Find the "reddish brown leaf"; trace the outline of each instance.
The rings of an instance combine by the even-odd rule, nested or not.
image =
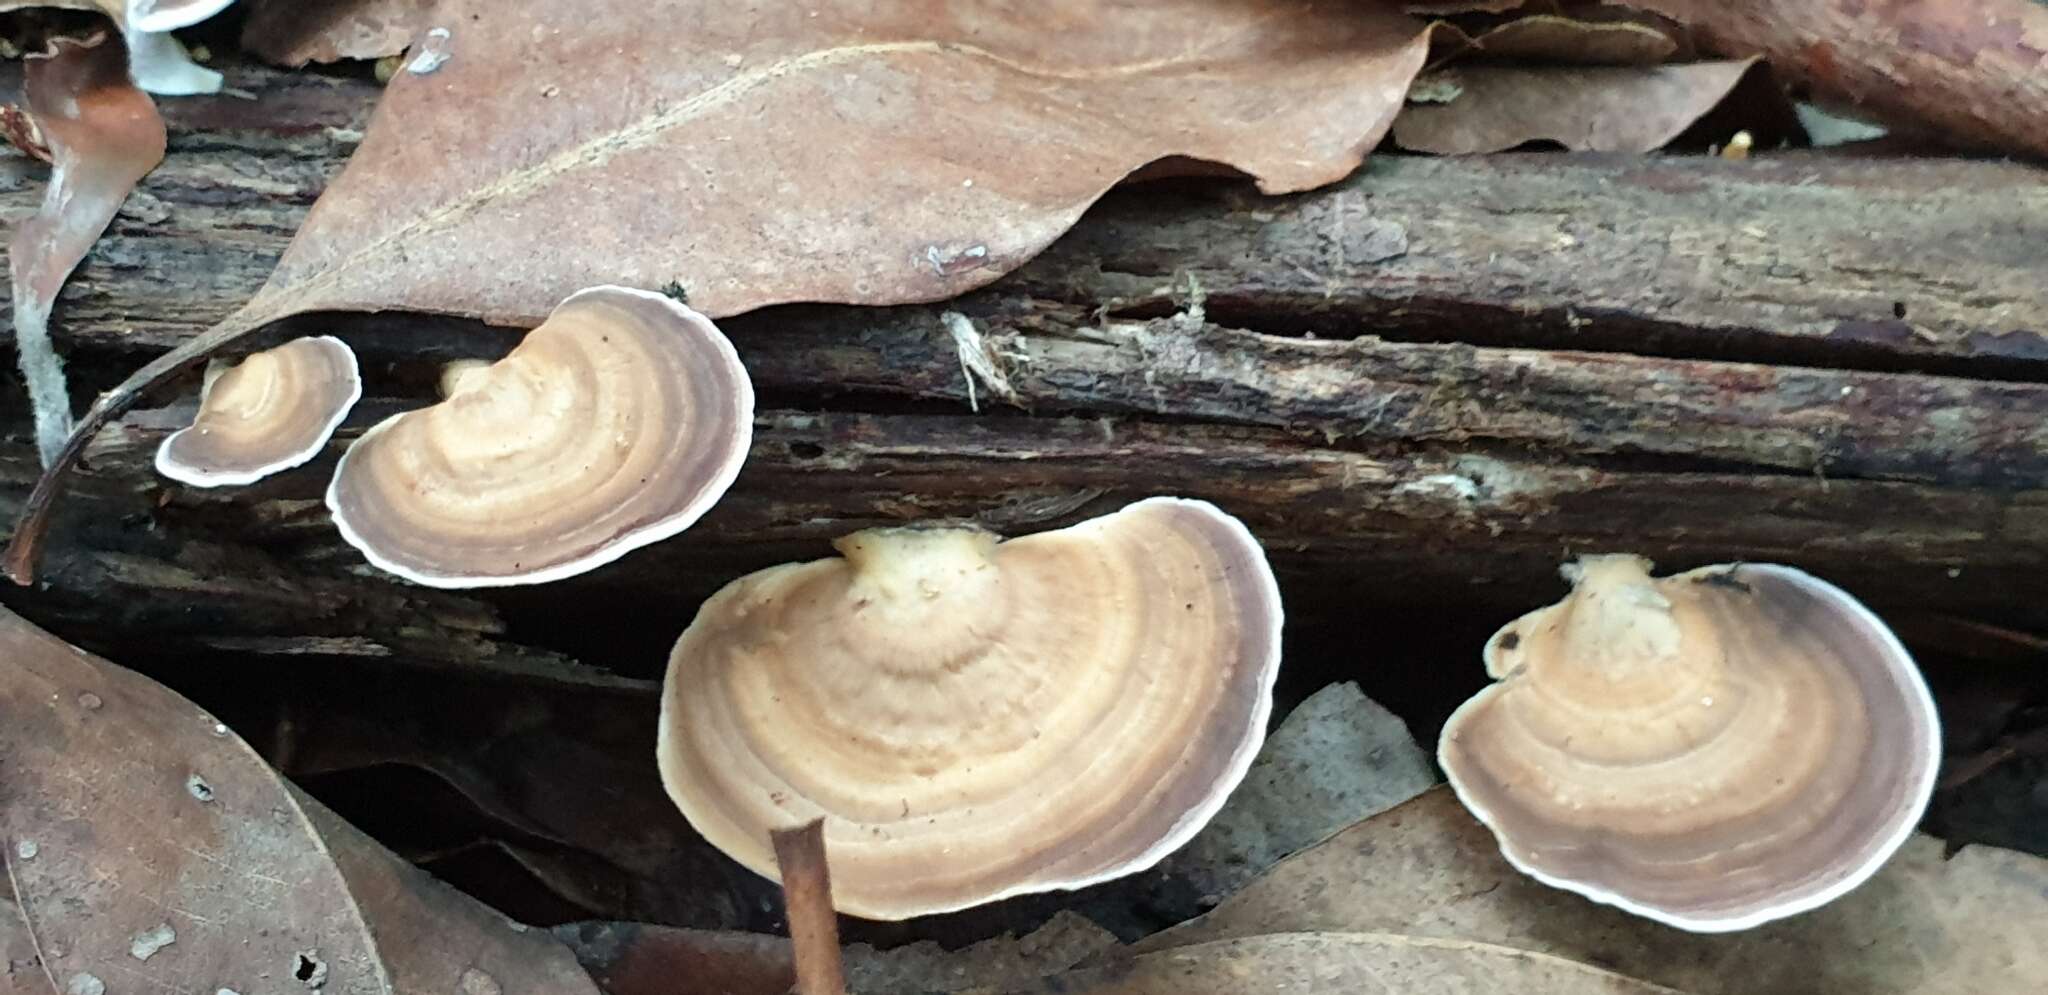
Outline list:
[[[1629,0],[1630,5],[1664,14],[1691,28],[1705,49],[1732,56],[1763,54],[1781,76],[1810,84],[1816,94],[1897,123],[1935,129],[1957,144],[2048,157],[2048,6],[2033,0],[1726,0]]]
[[[681,279],[695,307],[717,316],[793,299],[884,303],[945,298],[989,281],[1041,248],[1107,187],[1142,164],[1174,154],[1232,164],[1275,193],[1321,185],[1347,174],[1385,127],[1421,57],[1424,33],[1412,19],[1344,5],[1221,6],[1191,0],[1118,7],[1080,0],[1022,8],[994,2],[952,5],[943,20],[911,0],[847,10],[616,1],[598,8],[459,0],[438,10],[433,23],[451,28],[450,61],[430,74],[397,78],[360,150],[308,219],[265,296],[294,292],[297,307],[414,308],[531,325],[567,292],[605,279],[645,287]]]
[[[38,446],[46,465],[55,458],[71,428],[70,404],[61,365],[50,340],[48,323],[55,300],[67,278],[97,240],[137,182],[162,160],[166,145],[166,130],[150,98],[130,83],[124,46],[108,34],[81,41],[58,38],[49,54],[29,57],[24,68],[27,111],[54,164],[43,203],[35,215],[20,225],[9,244],[14,326],[22,371],[34,406]]]
[[[240,739],[200,709],[152,681],[70,647],[0,608],[0,743],[0,831],[14,903],[55,991],[283,991],[312,988],[335,993],[442,992],[577,995],[595,991],[561,944],[518,927],[401,862],[287,787]]]
[[[1136,944],[1146,950],[1282,930],[1395,931],[1416,936],[1494,943],[1583,961],[1700,995],[1937,995],[2048,989],[2048,951],[2039,942],[2039,923],[2048,921],[2048,860],[1986,847],[1970,847],[1945,862],[1940,841],[1916,836],[1873,880],[1824,908],[1736,934],[1685,933],[1538,883],[1507,865],[1489,831],[1469,816],[1448,788],[1439,788],[1362,823],[1287,861],[1205,917]]]
[[[1445,72],[1456,74],[1459,94],[1446,102],[1410,105],[1394,124],[1394,139],[1405,148],[1439,154],[1466,154],[1499,151],[1537,140],[1549,140],[1582,151],[1644,152],[1660,148],[1720,103],[1754,66],[1754,60],[1657,66],[1565,68],[1464,65]]]
[[[29,577],[45,507],[85,439],[151,388],[270,320],[303,310],[412,308],[530,326],[570,290],[603,282],[656,288],[680,279],[697,308],[718,316],[783,301],[901,302],[940,299],[986,284],[1043,248],[1107,188],[1140,166],[1172,155],[1227,163],[1253,176],[1266,192],[1302,190],[1343,177],[1384,133],[1428,47],[1422,23],[1376,3],[1218,4],[1188,0],[1122,5],[1083,0],[1018,5],[991,0],[934,7],[912,0],[839,7],[633,0],[567,5],[547,0],[448,0],[431,19],[446,61],[394,80],[356,156],[312,211],[263,293],[220,326],[145,367],[96,405],[40,487],[9,554],[9,576]]]
[[[253,4],[241,36],[244,48],[271,62],[296,68],[310,62],[326,63],[346,59],[376,59],[402,52],[424,27],[433,0],[327,0],[313,4],[302,0],[262,0]]]

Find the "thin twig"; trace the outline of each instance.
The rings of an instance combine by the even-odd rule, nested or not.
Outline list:
[[[798,995],[845,995],[846,989],[835,913],[831,899],[830,876],[825,852],[822,818],[798,828],[770,832],[784,889],[785,909],[795,956]]]

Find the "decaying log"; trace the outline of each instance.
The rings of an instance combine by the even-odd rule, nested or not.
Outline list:
[[[138,412],[98,439],[53,534],[41,588],[5,594],[23,613],[109,656],[369,659],[642,689],[701,597],[746,569],[825,552],[824,540],[866,524],[962,516],[1014,533],[1063,524],[1154,492],[1209,497],[1245,518],[1270,547],[1287,583],[1298,658],[1356,667],[1359,611],[1401,605],[1393,640],[1490,625],[1555,593],[1554,564],[1575,551],[1637,549],[1676,567],[1740,558],[1791,561],[1838,579],[1875,602],[2022,626],[2048,624],[2048,605],[2027,594],[2048,563],[2048,287],[2040,277],[2048,204],[2040,173],[2006,163],[1781,156],[1745,161],[1546,155],[1447,160],[1382,157],[1339,188],[1277,200],[1219,186],[1145,186],[1116,194],[1044,257],[988,290],[945,305],[885,309],[786,307],[726,321],[756,379],[763,405],[753,458],[728,499],[690,533],[560,586],[479,594],[428,591],[381,578],[338,540],[318,501],[335,456],[362,425],[426,398],[440,361],[503,352],[517,336],[473,323],[410,315],[300,317],[289,330],[338,331],[362,350],[373,393],[322,461],[251,488],[211,493],[170,486],[149,471],[151,450],[188,407]],[[258,96],[166,102],[173,151],[66,290],[53,326],[82,392],[101,388],[245,300],[351,144],[373,92],[361,84],[244,72],[237,86]],[[0,407],[12,440],[0,452],[0,513],[13,518],[35,473],[25,409],[13,398]],[[0,219],[32,209],[42,167],[0,158]]]

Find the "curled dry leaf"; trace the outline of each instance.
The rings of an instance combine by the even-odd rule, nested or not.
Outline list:
[[[43,202],[37,213],[19,226],[8,247],[18,357],[34,409],[38,447],[45,466],[53,462],[72,426],[67,383],[48,329],[52,308],[65,281],[110,222],[136,183],[163,159],[167,131],[150,98],[129,81],[124,47],[119,40],[104,34],[86,40],[54,39],[51,53],[28,57],[23,71],[27,110],[54,163]]]
[[[1703,49],[1731,56],[1764,55],[1779,75],[1810,85],[1817,96],[1877,115],[1889,122],[1935,129],[1948,140],[1967,147],[1985,147],[2039,157],[2048,156],[2048,5],[2034,0],[1945,0],[1939,3],[1871,2],[1864,0],[1629,0],[1630,5],[1664,14],[1689,27]]]
[[[304,986],[338,994],[449,991],[578,995],[595,992],[566,950],[543,933],[515,931],[504,919],[404,864],[287,787],[236,735],[196,706],[147,678],[81,652],[0,608],[0,738],[0,781],[8,789],[0,826],[14,902],[51,984],[59,991],[188,990],[281,991]]]
[[[1517,995],[1583,995],[1592,991],[1614,995],[1680,995],[1670,989],[1555,956],[1520,949],[1462,940],[1415,937],[1388,933],[1286,932],[1209,942],[1148,953],[1012,987],[971,991],[1017,993],[1059,992],[1074,995],[1246,995],[1280,992],[1338,995],[1407,995],[1418,992],[1511,992]]]
[[[243,47],[268,61],[293,68],[311,62],[327,63],[345,59],[372,60],[401,53],[426,25],[432,0],[331,0],[312,4],[301,0],[258,0],[252,7],[241,36]]]
[[[1042,249],[1106,189],[1143,164],[1174,156],[1225,163],[1253,176],[1268,193],[1306,189],[1344,177],[1383,134],[1428,50],[1424,24],[1380,4],[1215,4],[1190,0],[1116,6],[1073,0],[1019,6],[994,0],[949,5],[942,19],[914,0],[818,10],[780,4],[759,9],[695,0],[613,0],[592,4],[452,0],[436,9],[435,23],[450,28],[449,59],[431,74],[402,73],[391,85],[356,156],[311,212],[264,291],[221,325],[148,365],[97,403],[38,490],[8,559],[10,577],[28,579],[48,502],[87,438],[150,389],[267,322],[299,311],[409,308],[531,326],[573,289],[607,282],[654,288],[681,278],[695,306],[715,317],[782,301],[902,302],[943,299],[990,282]]]
[[[1439,154],[1469,154],[1506,150],[1532,141],[1550,140],[1579,151],[1645,152],[1660,148],[1722,102],[1756,63],[1752,60],[1635,67],[1543,68],[1464,64],[1457,70],[1462,92],[1447,102],[1408,106],[1393,126],[1395,140],[1404,148]]]
[[[1469,816],[1448,788],[1439,788],[1357,825],[1282,864],[1205,917],[1137,944],[1147,950],[1280,930],[1386,930],[1426,937],[1479,941],[1571,958],[1700,995],[1943,995],[2048,989],[2048,951],[2039,942],[2039,923],[2048,922],[2048,860],[1974,845],[1945,860],[1941,841],[1916,835],[1874,879],[1825,908],[1739,933],[1707,935],[1680,932],[1538,883],[1507,865],[1488,829]]]

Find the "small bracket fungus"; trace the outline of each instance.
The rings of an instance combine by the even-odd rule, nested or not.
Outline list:
[[[1878,618],[1840,589],[1788,566],[1757,564],[1718,565],[1653,580],[1646,559],[1622,555],[1588,557],[1565,569],[1575,588],[1562,602],[1527,614],[1496,632],[1483,651],[1488,672],[1498,680],[1458,709],[1444,726],[1438,756],[1462,802],[1494,832],[1508,861],[1546,883],[1696,933],[1739,930],[1821,906],[1866,881],[1909,836],[1930,797],[1941,750],[1938,719],[1927,689],[1910,655]]]
[[[340,533],[375,566],[426,586],[457,588],[543,583],[583,573],[687,528],[719,499],[736,477],[751,442],[754,391],[733,346],[708,318],[660,294],[606,285],[574,293],[500,362],[444,378],[445,401],[421,410],[393,416],[368,430],[344,455],[325,499]]]
[[[221,373],[210,370],[193,425],[167,437],[156,452],[155,467],[162,475],[199,488],[247,484],[304,463],[317,455],[362,395],[362,383],[355,355],[340,339],[322,336],[298,339],[253,355]]]
[[[709,598],[674,649],[663,692],[657,759],[669,794],[704,837],[756,873],[776,874],[770,832],[823,817],[838,910],[880,920],[949,911],[1024,893],[1076,888],[1146,869],[1191,838],[1212,817],[1247,771],[1265,732],[1280,655],[1282,611],[1277,587],[1260,546],[1240,522],[1205,502],[1157,497],[1073,527],[1003,542],[976,528],[876,529],[838,540],[842,558],[771,568],[740,579]]]

